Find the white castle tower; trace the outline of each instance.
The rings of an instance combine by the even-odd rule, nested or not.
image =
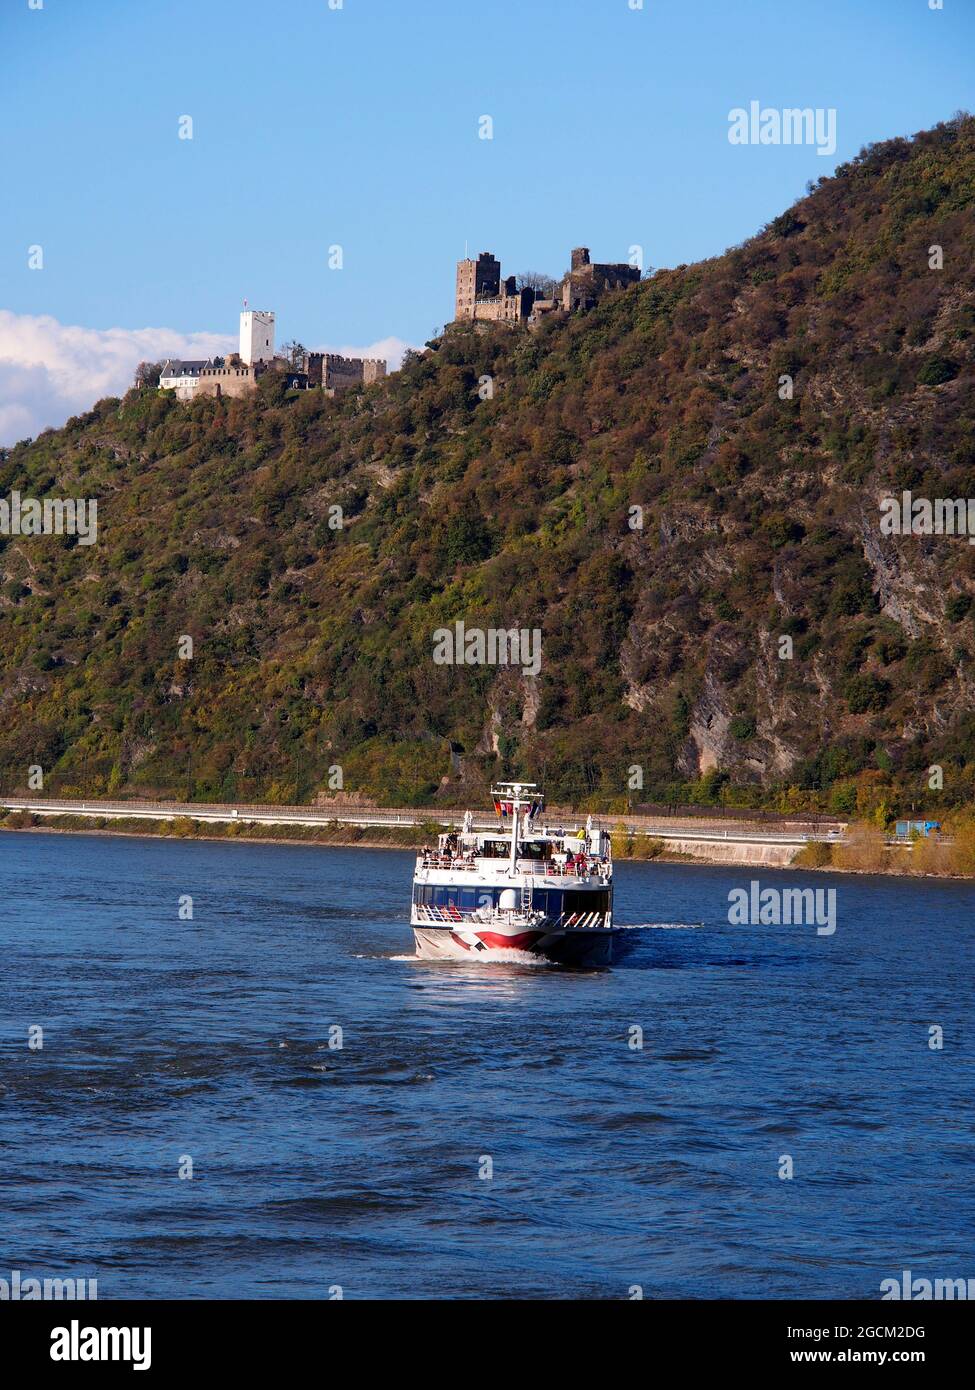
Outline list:
[[[271,311],[259,311],[246,309],[240,313],[240,357],[247,366],[260,361],[272,361],[274,354],[275,314]]]

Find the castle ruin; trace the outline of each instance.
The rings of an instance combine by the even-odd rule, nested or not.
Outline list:
[[[516,277],[510,276],[502,280],[500,261],[490,252],[481,252],[476,261],[467,257],[457,263],[455,290],[455,321],[486,321],[535,324],[547,314],[555,312],[583,312],[594,307],[604,293],[637,283],[641,276],[640,269],[627,263],[592,263],[588,247],[572,249],[570,268],[559,284],[553,298],[543,298],[531,287],[517,288]]]

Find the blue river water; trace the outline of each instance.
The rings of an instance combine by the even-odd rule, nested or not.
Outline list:
[[[655,1297],[878,1298],[885,1277],[975,1277],[972,1092],[975,888],[968,884],[671,864],[617,864],[616,919],[638,925],[628,957],[606,973],[571,972],[550,965],[416,962],[408,923],[412,854],[400,851],[3,832],[0,854],[0,1274],[98,1278],[98,1297],[463,1297]],[[763,886],[836,888],[837,929],[730,925],[728,892],[758,878]],[[193,897],[192,921],[179,918],[181,896]],[[41,1027],[43,1047],[29,1048],[29,1029]]]

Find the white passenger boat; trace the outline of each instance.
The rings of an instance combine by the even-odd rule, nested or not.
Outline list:
[[[418,957],[429,959],[509,959],[512,951],[541,956],[568,965],[599,967],[610,965],[613,953],[613,870],[609,833],[593,828],[591,816],[583,829],[567,830],[539,824],[545,801],[533,783],[502,783],[492,791],[499,823],[496,829],[474,829],[470,811],[465,815],[462,831],[440,834],[436,848],[425,847],[416,858],[411,919]]]

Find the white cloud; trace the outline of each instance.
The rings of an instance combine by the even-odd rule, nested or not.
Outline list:
[[[132,384],[137,363],[172,358],[199,359],[236,350],[237,336],[207,332],[183,333],[167,328],[98,330],[64,325],[52,317],[20,315],[0,309],[0,447],[37,434],[44,428],[61,426],[68,417],[85,412],[104,396],[121,396]],[[392,336],[365,347],[323,348],[343,355],[386,358],[391,371],[398,367],[409,344]]]
[[[173,357],[203,358],[235,349],[236,339],[224,334],[204,333],[183,334],[167,328],[97,330],[63,325],[52,317],[19,315],[0,309],[0,445],[8,445],[23,437],[34,436],[42,429],[61,425],[68,417],[89,410],[101,397],[122,395],[131,385],[137,363]]]

